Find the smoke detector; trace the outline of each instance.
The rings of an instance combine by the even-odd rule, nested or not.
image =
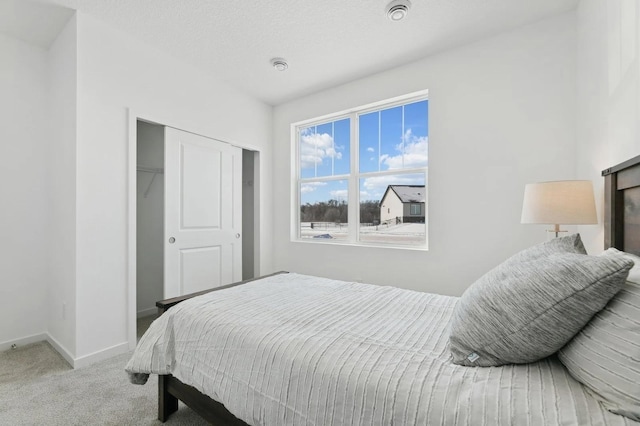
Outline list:
[[[406,17],[411,6],[410,0],[395,0],[387,5],[386,10],[387,17],[392,21],[396,22],[402,20]]]
[[[278,71],[284,71],[288,68],[288,64],[285,59],[281,58],[273,58],[271,61],[272,66]]]

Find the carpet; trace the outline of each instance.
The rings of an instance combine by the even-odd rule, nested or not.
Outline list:
[[[18,347],[16,349],[0,352],[0,390],[4,387],[10,387],[14,390],[20,386],[24,386],[34,379],[59,372],[71,370],[71,367],[61,355],[56,351],[46,342],[38,342]]]
[[[162,425],[157,419],[157,376],[152,375],[147,384],[142,386],[130,384],[124,368],[132,353],[120,355],[87,367],[73,370],[47,343],[43,342],[0,353],[0,425]],[[207,425],[205,421],[189,408],[180,403],[180,409],[164,424],[169,425]],[[34,349],[33,345],[43,345]]]

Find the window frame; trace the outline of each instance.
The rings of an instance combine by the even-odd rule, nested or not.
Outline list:
[[[416,92],[364,105],[306,120],[295,122],[290,125],[291,139],[291,157],[290,178],[291,186],[290,209],[290,242],[321,244],[348,245],[370,247],[379,247],[410,250],[428,250],[428,229],[427,200],[425,200],[425,235],[423,244],[404,244],[377,242],[361,242],[359,237],[360,215],[360,195],[359,191],[360,179],[377,176],[387,176],[411,174],[423,174],[425,185],[428,189],[428,163],[425,167],[384,170],[369,172],[360,172],[359,126],[358,121],[360,116],[373,112],[422,101],[429,100],[427,89]],[[320,239],[314,240],[301,238],[300,231],[301,186],[306,182],[341,181],[347,181],[348,199],[347,241],[335,241],[328,239]],[[300,152],[299,129],[325,124],[328,122],[341,120],[346,118],[350,119],[350,140],[349,145],[350,161],[349,174],[327,176],[308,178],[300,178]]]

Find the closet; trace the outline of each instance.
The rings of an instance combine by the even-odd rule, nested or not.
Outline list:
[[[167,247],[172,248],[177,247],[176,238],[165,234],[167,216],[165,210],[169,204],[165,198],[167,191],[167,174],[172,180],[181,179],[174,174],[165,173],[167,165],[166,150],[168,135],[183,134],[187,140],[190,133],[169,128],[159,124],[137,120],[136,153],[137,157],[136,178],[137,195],[136,204],[136,318],[142,319],[143,327],[156,313],[155,302],[168,297],[166,293],[168,288],[172,288],[170,297],[175,295],[176,282],[188,276],[189,256],[195,250],[185,250],[180,256],[185,257],[184,272],[179,277],[166,282],[167,264]],[[237,164],[241,169],[241,216],[233,220],[241,224],[241,232],[234,232],[234,239],[241,248],[241,272],[234,275],[234,280],[254,278],[258,270],[259,258],[258,248],[259,202],[259,152],[235,148],[242,160]],[[208,288],[215,285],[221,285],[212,266],[215,262],[200,261],[200,265],[190,274]],[[192,260],[206,256],[206,250],[198,249]],[[187,159],[186,151],[188,147],[184,145],[181,152],[185,157],[179,161],[181,167]],[[175,164],[175,155],[171,155],[172,160],[168,164]],[[203,278],[203,274],[211,274],[211,279]],[[204,194],[195,198],[205,198],[210,194]],[[212,144],[220,144],[220,141],[211,140]],[[201,142],[202,137],[197,136]]]

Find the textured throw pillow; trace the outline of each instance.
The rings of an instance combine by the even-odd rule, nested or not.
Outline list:
[[[592,319],[559,353],[559,359],[567,368],[571,375],[586,386],[602,403],[611,412],[625,416],[640,422],[640,257],[621,252],[615,249],[608,249],[602,256],[615,256],[627,258],[635,262],[635,266],[631,269],[625,285],[603,310],[596,314]]]
[[[454,364],[471,366],[494,366],[513,363],[526,363],[536,361],[556,352],[568,342],[622,287],[633,262],[619,257],[586,255],[578,236],[569,236],[547,242],[522,251],[487,273],[466,290],[458,302],[452,318],[449,343]]]

